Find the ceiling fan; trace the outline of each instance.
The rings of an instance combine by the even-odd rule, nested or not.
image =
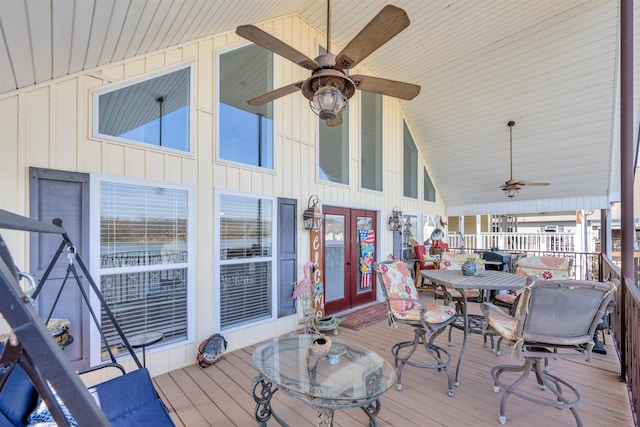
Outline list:
[[[523,180],[513,180],[513,170],[512,147],[512,132],[515,121],[510,121],[506,124],[509,126],[510,134],[510,178],[500,188],[504,191],[506,196],[510,198],[517,196],[522,187],[527,186],[546,186],[551,184],[547,182],[534,182]]]
[[[376,50],[410,25],[409,18],[404,10],[392,5],[385,6],[347,45],[338,55],[331,53],[330,0],[327,0],[327,53],[312,59],[289,45],[253,25],[241,25],[235,30],[238,35],[291,61],[313,72],[309,78],[265,93],[247,101],[249,105],[258,106],[300,90],[309,101],[313,111],[330,126],[336,126],[342,123],[342,112],[357,89],[407,100],[412,99],[420,93],[420,86],[412,84],[364,75],[347,76],[345,71],[354,67]]]

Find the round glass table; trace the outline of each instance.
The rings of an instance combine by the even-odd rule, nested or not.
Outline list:
[[[395,383],[395,371],[392,366],[376,353],[364,347],[337,338],[304,334],[278,337],[256,348],[253,355],[253,361],[259,373],[252,382],[252,391],[256,404],[255,419],[263,425],[272,417],[282,425],[288,425],[276,415],[271,406],[271,397],[278,390],[297,398],[304,400],[318,410],[318,426],[332,426],[334,409],[360,407],[368,415],[370,426],[377,426],[376,417],[380,410],[379,397]],[[320,338],[330,343],[321,346],[319,353],[313,341]]]

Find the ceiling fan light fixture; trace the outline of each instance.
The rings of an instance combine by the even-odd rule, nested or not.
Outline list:
[[[505,195],[510,198],[513,198],[517,196],[519,192],[519,189],[517,188],[509,188],[504,190],[505,191]]]
[[[325,83],[324,85],[320,86],[310,100],[310,105],[313,112],[323,120],[334,120],[345,108],[348,101],[347,99],[333,83]]]

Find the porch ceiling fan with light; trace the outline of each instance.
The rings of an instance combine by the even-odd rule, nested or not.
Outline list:
[[[517,196],[522,187],[527,186],[547,186],[551,184],[547,182],[534,182],[523,180],[514,180],[513,177],[512,135],[513,126],[515,125],[515,121],[510,121],[506,124],[509,126],[510,138],[510,145],[509,149],[510,157],[510,178],[500,188],[504,191],[506,196],[510,198]]]
[[[338,55],[331,53],[331,38],[330,19],[331,15],[330,0],[327,0],[327,53],[319,56],[314,60],[282,41],[253,25],[241,25],[235,30],[238,35],[291,61],[313,72],[309,78],[262,94],[247,101],[249,105],[258,106],[300,90],[309,101],[313,111],[330,126],[336,126],[342,123],[342,112],[357,89],[407,100],[412,99],[420,93],[420,86],[408,83],[363,75],[348,76],[345,71],[354,67],[372,53],[410,25],[409,18],[404,10],[392,5],[385,6],[347,45]]]

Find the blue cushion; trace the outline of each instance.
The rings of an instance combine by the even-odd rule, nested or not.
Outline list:
[[[167,413],[165,407],[160,399],[156,399],[156,400],[143,406],[137,407],[115,418],[108,418],[113,427],[126,427],[147,425],[156,427],[163,426],[174,426],[173,422]]]
[[[157,427],[174,425],[167,413],[160,399],[156,393],[147,368],[141,368],[104,382],[90,388],[89,390],[106,416],[113,425],[153,425]]]
[[[0,416],[0,427],[11,426],[25,426],[29,412],[35,407],[37,400],[37,393],[28,376],[20,366],[15,367],[4,386],[0,392],[0,412],[3,416]],[[0,355],[5,346],[0,342]]]

